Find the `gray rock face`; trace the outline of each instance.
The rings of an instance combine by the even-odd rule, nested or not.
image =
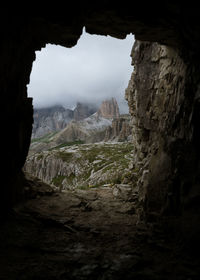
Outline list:
[[[132,143],[102,143],[104,142],[96,144],[87,144],[67,146],[33,154],[28,157],[24,169],[25,171],[47,183],[60,188],[68,189],[80,187],[97,186],[119,182],[119,183],[123,181],[126,173],[129,174],[129,166],[132,160]]]
[[[43,136],[46,134],[61,130],[62,129],[73,119],[73,111],[69,109],[65,109],[64,107],[60,106],[53,106],[53,107],[37,109],[34,110],[34,121],[32,133],[32,138],[38,138]]]
[[[84,119],[88,117],[97,111],[97,107],[94,105],[90,104],[86,104],[78,102],[75,109],[74,110],[73,114],[73,118],[75,121],[79,121]]]
[[[104,100],[102,103],[98,111],[98,115],[104,118],[111,118],[111,119],[119,117],[120,113],[119,114],[119,109],[118,104],[115,98],[110,98],[112,99]]]
[[[80,140],[86,143],[93,143],[98,142],[104,140],[105,134],[107,127],[111,126],[112,120],[104,118],[97,116],[97,112],[91,116],[83,120],[70,122],[64,129],[57,134],[55,136],[53,140],[54,141],[58,144],[64,143],[67,142],[71,142]]]
[[[135,167],[138,171],[138,176],[139,196],[141,201],[143,201],[147,216],[152,212],[163,213],[168,211],[175,213],[180,212],[180,184],[173,185],[174,181],[180,182],[183,178],[177,176],[177,172],[180,167],[181,155],[178,153],[181,148],[181,142],[185,141],[190,134],[186,135],[187,119],[187,114],[183,114],[185,83],[184,78],[186,75],[186,67],[183,61],[173,49],[154,43],[142,42],[136,41],[132,53],[132,57],[134,66],[134,70],[126,92],[126,98],[127,98],[132,118],[133,128],[134,156]]]
[[[119,116],[119,117],[112,120],[112,125],[110,126],[106,129],[104,141],[114,140],[117,141],[124,141],[131,140],[132,138],[132,129],[130,121],[130,115],[121,115],[123,116]]]
[[[1,75],[1,90],[3,98],[2,107],[3,131],[4,135],[3,148],[8,151],[2,158],[3,166],[2,173],[7,179],[7,186],[2,186],[1,203],[3,209],[8,209],[21,193],[22,185],[19,181],[22,177],[21,170],[26,158],[30,141],[32,122],[32,111],[31,100],[26,97],[26,91],[33,62],[35,58],[35,51],[41,49],[48,42],[68,47],[74,46],[82,33],[83,25],[89,33],[114,36],[121,39],[131,32],[135,34],[137,39],[164,43],[169,46],[173,46],[182,56],[187,66],[187,72],[184,78],[186,82],[186,89],[180,94],[185,96],[180,111],[181,113],[177,115],[173,130],[179,126],[185,141],[180,140],[182,147],[182,153],[187,158],[188,168],[187,174],[190,173],[191,178],[186,182],[176,180],[173,185],[184,184],[186,193],[193,189],[189,195],[194,196],[197,186],[200,186],[199,173],[199,125],[198,121],[199,115],[199,58],[200,26],[198,2],[163,1],[161,6],[155,1],[149,1],[147,8],[143,2],[134,2],[134,10],[125,2],[106,5],[104,1],[97,6],[87,1],[77,7],[77,2],[73,1],[65,17],[53,16],[55,9],[55,5],[48,5],[38,18],[34,4],[27,6],[22,10],[18,5],[16,13],[10,13],[10,5],[2,14],[2,22]],[[62,14],[63,6],[57,5],[57,14]],[[182,67],[177,67],[178,71],[182,71]],[[188,125],[186,125],[186,117],[188,117]],[[180,116],[185,113],[185,118]],[[33,12],[30,14],[30,6]],[[13,124],[11,130],[9,124]],[[172,162],[176,161],[174,156]]]
[[[82,118],[93,112],[95,107],[78,103],[74,111],[69,110],[62,107],[58,107],[49,109],[41,109],[40,116],[36,116],[39,120],[34,124],[39,126],[34,132],[37,131],[33,135],[43,136],[42,138],[36,139],[32,142],[30,149],[31,152],[39,152],[69,142],[73,142],[80,141],[86,143],[93,143],[103,141],[129,141],[131,137],[130,115],[119,115],[119,110],[117,102],[113,97],[110,101],[108,100],[102,102],[102,104],[97,112],[83,119]],[[72,119],[68,123],[69,115]],[[80,119],[82,120],[74,120],[74,118]],[[48,135],[42,135],[47,133],[51,133]],[[63,130],[60,128],[64,126]],[[102,114],[107,117],[103,117]]]
[[[73,120],[79,121],[84,119],[91,115],[98,110],[97,109],[94,105],[89,104],[85,104],[78,102],[75,109],[73,110],[67,109],[61,106],[54,106],[47,108],[35,109],[34,112],[34,121],[32,133],[32,138],[38,138],[43,136],[49,133],[51,133],[59,131],[65,128],[68,123]]]

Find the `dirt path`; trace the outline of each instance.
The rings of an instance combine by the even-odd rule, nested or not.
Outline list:
[[[150,279],[183,279],[188,280],[199,279],[198,259],[192,260],[187,254],[183,255],[176,244],[167,239],[159,229],[156,234],[143,225],[136,225],[136,218],[133,198],[129,197],[125,200],[119,197],[114,196],[111,187],[86,190],[79,190],[72,192],[46,194],[29,200],[25,203],[17,207],[7,222],[4,223],[0,233],[0,280],[17,279],[21,280],[44,279],[75,279],[80,280],[85,279],[89,280],[126,279],[139,279],[143,280]]]

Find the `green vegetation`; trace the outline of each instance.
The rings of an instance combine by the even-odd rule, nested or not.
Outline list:
[[[51,138],[58,132],[52,132],[54,133],[50,133],[46,134],[43,136],[39,138],[35,138],[31,140],[31,143],[42,142],[43,143],[47,143],[51,142]]]
[[[43,154],[41,153],[37,155],[37,160],[39,160],[43,158]]]
[[[84,144],[84,141],[79,140],[71,142],[66,142],[54,147],[48,150],[59,149],[65,147],[67,147],[75,145],[79,145]]]
[[[85,190],[89,189],[89,186],[87,185],[81,185],[77,187],[77,188],[81,190]]]
[[[79,150],[81,153],[81,159],[88,162],[88,167],[86,173],[80,177],[83,181],[96,187],[106,184],[120,184],[123,180],[123,176],[128,168],[130,161],[131,157],[131,153],[133,148],[131,143],[120,143],[115,144],[100,144],[86,145],[82,146]],[[100,174],[96,176],[98,181],[91,179],[91,174],[93,173]]]
[[[59,187],[63,186],[62,185],[63,180],[67,177],[61,175],[57,175],[59,176],[53,178],[52,181],[52,182],[55,186]]]
[[[110,143],[88,144],[84,144],[80,141],[76,141],[75,143],[65,143],[56,148],[44,153],[37,153],[37,159],[43,159],[43,166],[49,165],[51,160],[52,160],[60,175],[62,171],[62,175],[55,176],[50,182],[57,187],[70,188],[77,187],[81,189],[85,189],[95,187],[95,188],[106,184],[119,184],[125,181],[129,182],[132,178],[128,167],[132,158],[132,152],[133,148],[131,143]],[[63,160],[57,165],[55,162],[56,158]]]
[[[132,150],[133,149],[132,144],[128,143],[124,144],[125,143],[114,145],[110,144],[112,145],[105,144],[105,145],[100,144],[100,145],[97,144],[88,146],[89,150],[84,147],[80,149],[81,152],[84,157],[91,163],[98,159],[100,159],[102,155],[105,159],[107,159],[111,163],[115,161],[122,160],[127,155],[129,155]]]
[[[62,159],[64,161],[68,161],[72,159],[73,155],[73,153],[61,151],[60,150],[57,154],[56,153],[57,157]]]

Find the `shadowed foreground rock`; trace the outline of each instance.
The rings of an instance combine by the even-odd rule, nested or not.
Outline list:
[[[34,2],[30,1],[22,7],[19,4],[2,9],[0,30],[1,38],[1,63],[0,68],[1,76],[0,85],[2,100],[1,112],[2,148],[3,146],[1,177],[7,184],[1,184],[0,209],[0,216],[4,218],[16,202],[23,197],[23,177],[22,168],[25,162],[30,144],[33,118],[32,100],[27,97],[27,89],[33,62],[35,58],[35,51],[40,50],[48,43],[71,47],[76,45],[84,27],[90,34],[108,35],[123,39],[130,33],[134,33],[136,39],[144,42],[137,42],[133,59],[135,73],[132,77],[127,95],[129,106],[133,119],[134,130],[135,164],[138,171],[138,183],[140,200],[143,210],[143,216],[149,221],[154,215],[160,219],[162,215],[170,215],[175,218],[180,217],[175,230],[179,231],[179,222],[183,225],[182,230],[185,234],[186,242],[192,240],[195,248],[199,242],[200,230],[199,224],[200,210],[200,131],[199,127],[200,109],[200,92],[199,65],[200,25],[198,3],[183,1],[163,1],[161,6],[157,1],[117,1],[101,1],[97,4],[93,1],[70,2],[67,8],[61,5],[49,4],[44,8],[36,6]],[[157,43],[166,45],[160,47]]]
[[[85,190],[67,191],[60,193],[52,192],[50,187],[38,180],[31,181],[30,177],[26,187],[27,194],[31,199],[15,208],[8,221],[3,224],[0,233],[0,261],[1,265],[0,280],[63,279],[101,279],[152,279],[198,279],[199,270],[198,263],[199,259],[194,257],[190,252],[182,247],[181,240],[174,236],[173,232],[167,234],[155,225],[151,227],[136,223],[135,208],[138,200],[134,194],[125,195],[125,191],[121,187],[120,192],[108,187]]]

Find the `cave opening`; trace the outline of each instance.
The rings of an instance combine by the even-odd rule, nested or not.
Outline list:
[[[84,53],[84,62],[95,57],[93,67],[89,75],[89,80],[84,84],[80,78],[88,79],[85,75],[86,70],[90,69],[89,62],[85,66],[76,50],[76,58],[79,64],[73,67],[78,68],[78,75],[72,70],[72,65],[68,65],[69,71],[61,65],[60,69],[56,64],[57,60],[63,62],[65,54],[60,54],[64,49],[58,50],[58,55],[54,46],[48,46],[43,52],[45,63],[49,52],[55,54],[54,65],[45,65],[45,78],[39,70],[39,77],[34,77],[34,65],[29,88],[29,96],[37,99],[34,114],[35,124],[33,125],[32,140],[28,157],[24,167],[26,175],[26,189],[29,200],[25,203],[26,207],[25,213],[37,218],[31,225],[32,233],[31,240],[37,240],[35,231],[40,230],[40,240],[35,241],[33,247],[37,248],[41,247],[45,250],[59,251],[65,248],[70,251],[71,256],[66,256],[62,259],[74,262],[79,255],[81,262],[90,261],[93,257],[100,259],[94,265],[94,272],[89,263],[89,269],[87,273],[96,273],[95,266],[101,271],[104,264],[104,254],[98,251],[107,250],[109,260],[117,258],[118,254],[123,258],[129,258],[127,251],[131,240],[131,233],[134,229],[138,218],[136,208],[138,201],[138,190],[135,186],[136,180],[136,171],[132,165],[133,152],[132,131],[127,105],[124,101],[126,88],[132,71],[130,54],[134,39],[132,35],[124,47],[121,40],[117,46],[112,39],[109,53],[104,57],[100,54],[98,38],[92,45],[98,44],[98,54],[92,54],[90,48],[88,58]],[[46,82],[50,79],[50,85],[47,90],[39,83],[40,88],[34,97],[32,79]],[[64,81],[54,81],[51,75],[54,67],[56,71],[52,74],[60,75],[64,74]],[[73,91],[73,86],[83,91],[83,95],[65,94],[69,90]],[[64,88],[63,83],[68,85],[72,79],[71,73],[76,79],[69,88]],[[78,269],[75,277],[82,277],[83,272]],[[99,70],[92,78],[93,73],[98,65],[97,59],[99,59]],[[105,41],[100,46],[103,51],[107,47]],[[47,252],[45,263],[51,262]],[[40,98],[45,90],[47,94],[41,101]],[[38,259],[42,260],[42,255],[38,252]],[[88,129],[85,137],[83,128]],[[69,118],[67,125],[64,118]],[[79,67],[84,68],[82,73]],[[93,85],[91,90],[88,85]],[[55,264],[51,265],[55,270]],[[73,267],[69,265],[69,271]],[[88,137],[88,130],[91,134]],[[29,243],[29,236],[26,241]],[[55,90],[57,94],[53,96]],[[57,89],[61,85],[61,89]]]
[[[113,222],[111,232],[107,235],[103,234],[102,211],[96,220],[96,225],[91,232],[89,216],[92,206],[98,211],[99,201],[91,205],[74,197],[73,204],[85,208],[83,212],[88,222],[88,226],[83,225],[80,217],[78,225],[71,219],[62,216],[49,219],[46,213],[51,209],[59,208],[64,213],[65,203],[56,206],[53,200],[45,210],[44,204],[37,203],[37,208],[43,207],[43,215],[39,215],[31,203],[28,212],[16,207],[10,218],[1,231],[1,279],[123,279],[199,279],[199,273],[199,189],[199,130],[198,126],[199,112],[198,98],[199,94],[199,17],[197,7],[188,3],[166,2],[161,6],[151,2],[145,12],[144,3],[138,3],[133,9],[126,3],[114,3],[111,7],[104,1],[95,7],[87,1],[81,7],[77,7],[77,3],[63,13],[60,6],[56,7],[58,14],[53,13],[50,6],[38,14],[14,12],[12,18],[10,11],[2,14],[2,61],[1,68],[2,74],[1,85],[3,100],[2,114],[9,117],[3,126],[6,155],[2,157],[4,163],[2,173],[7,182],[2,184],[1,207],[3,217],[13,206],[31,182],[24,182],[21,170],[26,157],[30,139],[32,111],[31,100],[27,98],[26,91],[35,50],[40,49],[46,42],[74,46],[81,33],[81,29],[85,24],[91,33],[102,34],[109,34],[122,39],[129,31],[136,34],[137,41],[134,58],[135,72],[132,77],[133,84],[129,84],[128,100],[132,111],[135,129],[135,160],[140,170],[134,170],[138,177],[141,214],[138,220],[144,219],[145,223],[135,226],[132,221],[121,216],[126,224],[125,228]],[[149,221],[151,229],[159,221],[156,233],[146,229]],[[35,197],[42,202],[46,199],[42,192]],[[41,187],[40,182],[35,182],[35,186]],[[105,207],[106,214],[110,215],[109,209]],[[95,194],[90,197],[92,203]],[[127,210],[133,218],[132,211]],[[8,123],[12,123],[12,131]],[[94,244],[99,243],[99,248]],[[160,55],[156,55],[158,49]],[[148,41],[164,44],[152,43]]]
[[[37,177],[46,183],[60,190],[66,190],[78,188],[83,189],[100,186],[113,186],[117,183],[130,183],[130,168],[132,157],[132,140],[130,118],[128,106],[125,96],[125,92],[132,70],[130,53],[134,40],[133,35],[129,35],[123,40],[102,36],[88,35],[83,28],[83,33],[76,46],[70,49],[49,44],[36,55],[28,87],[28,96],[33,98],[34,112],[34,119],[31,144],[28,157],[24,167],[25,172]],[[60,160],[60,164],[55,162]]]

